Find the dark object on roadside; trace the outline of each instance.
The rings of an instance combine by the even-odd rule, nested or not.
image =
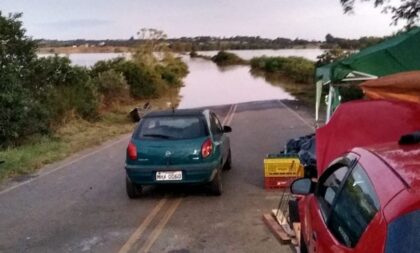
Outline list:
[[[420,131],[418,131],[405,135],[401,136],[400,141],[399,139],[399,143],[400,145],[404,145],[420,143]]]
[[[301,163],[304,167],[304,173],[305,177],[317,177],[316,162],[316,143],[315,134],[312,134],[289,140],[286,146],[286,150],[283,152],[292,156],[298,156]]]
[[[142,108],[137,107],[130,111],[129,115],[132,120],[133,123],[139,122],[141,118],[145,113],[151,109],[151,104],[148,102],[146,102],[143,106]]]
[[[291,199],[288,201],[289,213],[289,224],[292,228],[293,227],[293,223],[300,222],[299,216],[298,205],[298,200],[296,199]]]
[[[133,123],[140,121],[139,109],[138,108],[134,108],[129,114],[132,120],[132,122],[135,122]]]
[[[1,161],[0,159],[0,164],[6,163],[4,162],[6,161]]]
[[[151,109],[151,106],[149,102],[146,102],[143,106],[143,110],[147,110]]]

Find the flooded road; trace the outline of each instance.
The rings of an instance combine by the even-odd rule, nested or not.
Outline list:
[[[183,57],[183,60],[188,64],[190,73],[184,80],[184,86],[180,90],[181,101],[178,108],[187,108],[219,105],[240,103],[245,102],[278,99],[294,99],[291,95],[286,92],[280,87],[271,85],[262,78],[252,76],[249,71],[249,66],[232,66],[220,68],[211,61],[198,58]]]
[[[185,55],[181,57],[188,64],[189,70],[189,74],[184,80],[184,85],[180,91],[181,98],[179,108],[188,108],[232,104],[246,102],[283,99],[293,99],[295,98],[283,90],[280,85],[273,86],[263,78],[251,75],[249,66],[232,66],[220,68],[211,61],[198,58],[193,59]],[[280,50],[232,50],[230,51],[247,60],[259,56],[300,56],[314,61],[318,55],[322,54],[323,50],[319,49],[282,49]],[[118,57],[130,57],[130,54],[118,53],[80,53],[67,55],[71,60],[73,64],[88,67],[92,67],[98,60],[107,60]],[[200,54],[211,56],[216,54],[218,51],[201,51]]]
[[[316,61],[318,56],[322,54],[326,50],[315,48],[310,49],[281,49],[275,50],[271,49],[249,50],[227,50],[227,52],[233,53],[237,55],[243,59],[248,60],[252,59],[253,57],[268,56],[273,56],[288,57],[292,56],[301,57],[314,61]],[[215,56],[219,51],[199,51],[198,54],[209,56]]]

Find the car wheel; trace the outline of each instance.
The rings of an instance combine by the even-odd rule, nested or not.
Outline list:
[[[224,170],[229,170],[233,167],[231,165],[232,163],[231,154],[231,150],[229,150],[228,156],[224,166],[223,169]]]
[[[300,250],[300,253],[308,253],[307,247],[305,243],[301,232],[300,239],[300,246],[299,244],[300,248],[299,246]]]
[[[132,182],[131,181],[127,176],[126,178],[126,191],[129,198],[132,199],[136,198],[140,196],[142,190],[141,186],[138,185]]]
[[[216,196],[220,196],[222,193],[223,189],[221,177],[221,172],[222,171],[218,170],[214,178],[210,183],[210,190],[212,194]]]

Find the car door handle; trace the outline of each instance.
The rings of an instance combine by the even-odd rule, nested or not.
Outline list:
[[[317,233],[316,232],[312,232],[312,239],[315,241],[317,241]]]

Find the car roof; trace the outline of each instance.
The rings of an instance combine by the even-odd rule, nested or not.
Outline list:
[[[367,148],[366,149],[373,153],[388,165],[399,177],[407,187],[415,189],[420,189],[420,144],[400,145],[396,143],[390,143],[372,146]]]
[[[153,111],[145,115],[143,118],[154,117],[158,117],[177,116],[194,116],[203,115],[204,113],[207,109],[179,109],[171,110],[173,109],[169,110],[165,110],[157,111]]]

